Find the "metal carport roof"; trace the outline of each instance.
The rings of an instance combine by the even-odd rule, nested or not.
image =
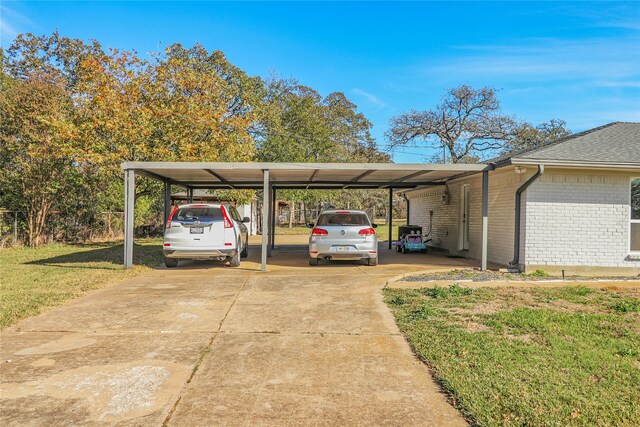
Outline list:
[[[379,163],[233,163],[211,162],[125,162],[121,167],[126,170],[134,170],[138,174],[161,180],[170,180],[172,184],[190,188],[218,188],[261,189],[264,183],[263,170],[270,170],[269,181],[274,188],[307,188],[311,189],[328,188],[409,188],[437,183],[448,179],[453,176],[471,172],[480,172],[488,167],[484,164],[401,164]]]
[[[165,182],[165,219],[168,214],[170,203],[170,189],[172,185],[184,187],[189,191],[196,189],[263,189],[263,206],[272,206],[276,189],[369,189],[384,188],[388,189],[391,202],[393,189],[404,189],[430,185],[442,185],[452,177],[483,172],[483,239],[482,266],[486,269],[486,230],[488,195],[488,171],[493,169],[493,165],[481,164],[408,164],[386,163],[282,163],[250,162],[243,163],[231,162],[126,162],[121,165],[125,173],[125,267],[129,268],[133,261],[133,215],[135,199],[135,174]],[[266,263],[273,218],[272,208],[263,209],[262,260],[262,271],[266,271]]]

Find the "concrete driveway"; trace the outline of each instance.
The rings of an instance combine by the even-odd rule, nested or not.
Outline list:
[[[447,401],[431,377],[427,368],[414,357],[382,300],[380,291],[388,278],[410,271],[466,265],[460,260],[382,251],[378,268],[349,262],[308,268],[304,248],[283,246],[273,254],[269,273],[259,273],[258,247],[252,247],[251,258],[236,269],[208,263],[195,263],[172,270],[160,269],[90,294],[14,326],[1,334],[0,369],[2,384],[0,399],[0,425],[93,425],[97,424],[146,425],[465,425],[465,421]]]

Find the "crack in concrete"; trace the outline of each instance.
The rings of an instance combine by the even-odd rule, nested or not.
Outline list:
[[[244,289],[247,283],[251,280],[255,273],[248,276],[236,294],[233,300],[223,318],[222,318],[216,331],[213,332],[213,335],[207,345],[202,350],[199,358],[194,366],[191,374],[182,388],[178,397],[169,411],[162,424],[163,427],[168,426],[168,425],[180,402],[187,386],[190,384],[207,354],[211,352],[212,346],[217,336],[221,334],[221,329],[224,322],[238,299],[240,294]]]

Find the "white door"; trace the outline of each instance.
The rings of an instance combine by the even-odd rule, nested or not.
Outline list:
[[[459,247],[460,250],[469,250],[469,233],[470,193],[470,189],[469,185],[463,185],[461,190],[461,195],[460,214],[459,218],[460,222]]]

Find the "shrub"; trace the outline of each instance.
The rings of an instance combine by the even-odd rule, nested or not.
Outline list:
[[[619,313],[636,312],[640,312],[640,300],[630,299],[626,299],[621,301],[620,301],[613,305],[613,309]]]
[[[543,270],[537,269],[539,270],[535,270],[535,271],[528,274],[529,276],[538,277],[545,277],[549,276],[549,274]]]

